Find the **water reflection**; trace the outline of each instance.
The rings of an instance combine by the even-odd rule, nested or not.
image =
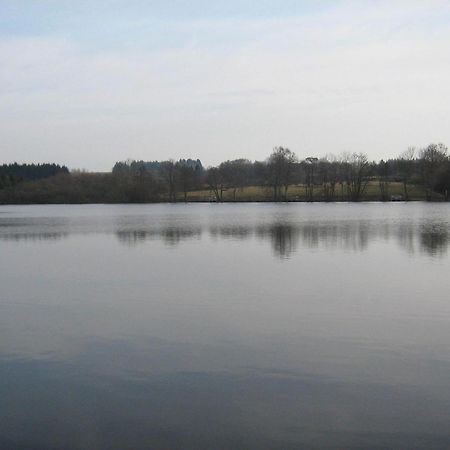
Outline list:
[[[164,243],[173,246],[192,239],[200,239],[205,233],[215,240],[221,239],[244,240],[256,238],[264,242],[269,242],[275,255],[281,258],[291,258],[300,248],[329,250],[338,249],[349,251],[365,251],[372,242],[396,240],[397,244],[411,254],[415,254],[418,250],[431,256],[442,256],[446,253],[449,246],[449,229],[441,223],[429,223],[425,225],[406,223],[388,224],[390,223],[371,224],[366,221],[350,221],[337,224],[331,223],[305,222],[277,222],[262,225],[258,224],[241,226],[227,224],[223,225],[175,227],[171,226],[157,230],[139,230],[117,231],[116,235],[120,242],[129,245],[133,245],[154,239],[161,239]]]
[[[277,223],[269,226],[259,227],[256,228],[256,234],[259,238],[266,239],[270,239],[274,253],[281,257],[288,258],[298,251],[299,246],[308,249],[314,249],[321,248],[330,250],[335,249],[340,249],[356,251],[362,251],[368,246],[370,239],[376,239],[380,237],[380,229],[372,228],[365,222],[347,222],[339,224],[327,223],[312,222],[308,223]]]
[[[245,239],[246,239],[252,236],[253,230],[252,226],[236,225],[230,225],[213,225],[209,227],[209,233],[212,237],[217,238]]]
[[[185,240],[194,239],[200,239],[203,230],[199,227],[178,227],[168,226],[170,227],[159,229],[129,230],[120,230],[116,232],[116,236],[121,243],[128,245],[135,245],[150,240],[161,240],[166,244],[170,246],[174,246]]]
[[[324,216],[313,220],[302,216],[301,211],[281,210],[277,214],[261,215],[206,215],[201,211],[198,216],[186,212],[182,215],[172,214],[159,214],[93,215],[58,217],[47,216],[39,217],[11,217],[6,213],[0,217],[0,241],[57,241],[78,234],[115,234],[121,244],[135,246],[150,241],[161,241],[168,246],[173,247],[186,241],[209,237],[214,240],[243,240],[256,239],[269,243],[275,256],[286,260],[302,249],[340,250],[361,252],[366,250],[374,242],[395,240],[398,246],[412,255],[422,253],[432,257],[443,257],[449,248],[450,222],[444,217],[421,217],[418,221],[396,215],[390,218],[374,217],[369,220],[364,216],[364,208],[354,217],[343,216],[333,217]],[[367,211],[372,207],[365,204]]]
[[[448,228],[444,226],[440,223],[430,223],[432,224],[427,224],[421,227],[420,232],[420,240],[421,248],[429,254],[433,256],[437,256],[445,254],[448,248],[449,242],[449,232]]]
[[[14,232],[10,233],[0,233],[0,240],[7,241],[14,241],[18,242],[23,241],[29,241],[33,242],[40,241],[58,241],[69,236],[69,233],[57,232]]]
[[[290,258],[297,250],[301,233],[299,228],[287,223],[276,223],[269,226],[257,227],[255,231],[257,236],[261,239],[266,240],[270,240],[273,251],[277,256],[284,258]]]
[[[109,449],[333,449],[450,449],[450,316],[448,262],[450,211],[445,205],[360,205],[164,205],[9,208],[0,218],[0,450]]]

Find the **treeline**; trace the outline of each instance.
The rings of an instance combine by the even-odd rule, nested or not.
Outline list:
[[[8,187],[0,190],[0,204],[65,204],[100,203],[126,203],[155,202],[162,201],[160,187],[155,185],[146,173],[139,176],[116,176],[111,173],[77,173],[61,174],[43,179],[20,183],[13,187]]]
[[[309,156],[303,160],[286,147],[276,147],[264,161],[251,161],[247,159],[228,160],[216,166],[205,168],[199,159],[187,159],[159,161],[139,161],[129,160],[116,163],[110,173],[68,173],[67,168],[53,164],[43,165],[8,165],[8,177],[12,174],[25,182],[5,184],[0,191],[0,203],[128,203],[198,201],[326,201],[397,200],[449,200],[450,180],[450,161],[447,147],[442,144],[431,144],[421,149],[410,148],[396,158],[374,162],[365,153],[344,153],[338,156],[328,155],[324,157]]]
[[[13,186],[23,181],[43,179],[63,173],[69,173],[68,168],[67,167],[58,165],[53,163],[35,164],[22,164],[15,163],[11,164],[4,164],[0,166],[0,189],[6,187]]]
[[[136,186],[136,189],[129,201],[135,201],[156,200],[162,195],[166,194],[166,200],[172,202],[176,202],[178,198],[178,193],[183,192],[183,200],[187,201],[187,196],[189,191],[201,189],[204,183],[205,170],[200,160],[185,159],[181,159],[176,162],[172,160],[164,161],[155,161],[149,162],[129,160],[125,162],[117,162],[112,169],[112,174],[117,177],[127,179],[130,184]],[[143,185],[148,188],[143,190]]]
[[[329,155],[321,158],[313,156],[300,160],[294,152],[285,147],[276,147],[265,161],[251,161],[247,159],[239,159],[223,162],[217,166],[204,169],[199,160],[188,160],[152,162],[137,161],[117,162],[113,169],[113,175],[134,179],[134,185],[140,180],[142,185],[152,186],[153,198],[173,202],[188,199],[188,194],[193,191],[208,190],[211,194],[210,200],[218,201],[238,201],[238,193],[251,186],[257,186],[271,193],[266,198],[273,201],[301,200],[306,201],[359,201],[365,198],[368,186],[378,191],[377,199],[384,201],[394,199],[410,200],[410,186],[422,190],[424,198],[430,200],[447,199],[450,188],[450,163],[447,147],[442,144],[432,144],[420,150],[411,147],[397,158],[372,163],[364,153],[344,153],[338,156]],[[303,186],[302,195],[293,196],[289,194],[293,186]],[[401,183],[401,191],[391,189],[392,185]]]

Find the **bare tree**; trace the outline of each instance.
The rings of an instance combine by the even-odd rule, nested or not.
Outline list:
[[[210,167],[207,172],[206,177],[206,181],[211,190],[213,191],[215,199],[218,203],[223,201],[223,193],[226,188],[222,170],[217,167]]]
[[[335,195],[336,185],[338,181],[338,172],[339,164],[337,161],[335,155],[329,154],[324,157],[318,160],[316,172],[318,181],[322,186],[323,199],[328,202],[335,200]],[[313,195],[313,190],[311,187],[311,199]]]
[[[367,155],[363,153],[355,153],[351,154],[343,154],[342,159],[342,163],[346,171],[345,177],[346,176],[348,196],[351,201],[359,201],[364,193],[368,183],[368,178],[370,166]]]
[[[448,158],[447,154],[448,150],[444,144],[440,143],[438,144],[429,144],[426,148],[421,150],[420,155],[420,160],[421,164],[423,181],[426,189],[426,195],[428,200],[433,199],[433,192],[435,191],[439,176],[440,171],[444,168],[446,162],[448,162]]]
[[[416,148],[411,145],[408,149],[402,152],[398,160],[399,167],[399,171],[402,178],[403,184],[404,194],[404,198],[407,202],[409,200],[408,185],[414,172],[415,161],[416,157]]]
[[[167,160],[160,163],[160,173],[162,177],[166,184],[168,192],[168,198],[170,202],[176,202],[176,166],[174,160]]]
[[[252,164],[249,160],[245,159],[235,159],[237,160],[227,161],[220,164],[219,169],[221,171],[224,182],[227,186],[229,188],[233,190],[233,200],[236,201],[236,194],[237,190],[242,190],[243,188],[251,178]]]
[[[180,162],[176,163],[177,176],[177,180],[180,187],[183,193],[183,197],[185,202],[187,202],[187,197],[188,191],[194,187],[195,174],[195,170],[194,168]]]
[[[317,157],[308,157],[305,159],[306,179],[306,197],[307,201],[313,201],[314,193],[314,178],[315,166],[317,165],[318,159]]]
[[[281,189],[284,188],[284,200],[287,201],[287,194],[289,186],[292,182],[293,178],[295,165],[297,161],[296,154],[287,148],[281,147],[275,147],[267,162],[269,171],[269,182],[273,189],[273,197],[274,201],[279,201],[281,197]]]
[[[381,160],[378,166],[379,171],[378,176],[378,181],[380,192],[380,201],[388,201],[390,193],[389,190],[389,164],[383,160]]]

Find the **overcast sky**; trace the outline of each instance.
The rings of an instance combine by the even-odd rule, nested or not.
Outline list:
[[[435,141],[450,144],[450,1],[442,1],[372,1],[229,0],[217,2],[213,0],[109,0],[39,0],[0,0],[0,162],[56,162],[90,170],[110,170],[115,161],[129,158],[149,160],[185,157],[199,158],[207,165],[234,158],[264,159],[275,145],[287,146],[301,157],[346,151],[364,151],[373,159],[395,156],[411,145],[422,146]]]

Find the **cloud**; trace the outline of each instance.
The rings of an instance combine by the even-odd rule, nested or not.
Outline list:
[[[90,40],[80,38],[68,28],[66,35],[48,33],[43,36],[3,36],[0,40],[0,111],[1,155],[4,160],[53,160],[94,169],[109,169],[115,160],[130,157],[149,159],[184,156],[201,157],[207,164],[234,157],[264,158],[274,145],[288,145],[302,156],[347,150],[368,152],[372,158],[393,156],[411,144],[423,145],[433,140],[450,141],[448,123],[450,88],[447,81],[450,76],[450,5],[446,2],[382,2],[340,2],[296,15],[258,16],[190,17],[186,20],[158,16],[114,18],[111,28],[117,32],[114,41],[124,40],[124,45],[106,45],[101,38],[109,33],[89,31]]]

